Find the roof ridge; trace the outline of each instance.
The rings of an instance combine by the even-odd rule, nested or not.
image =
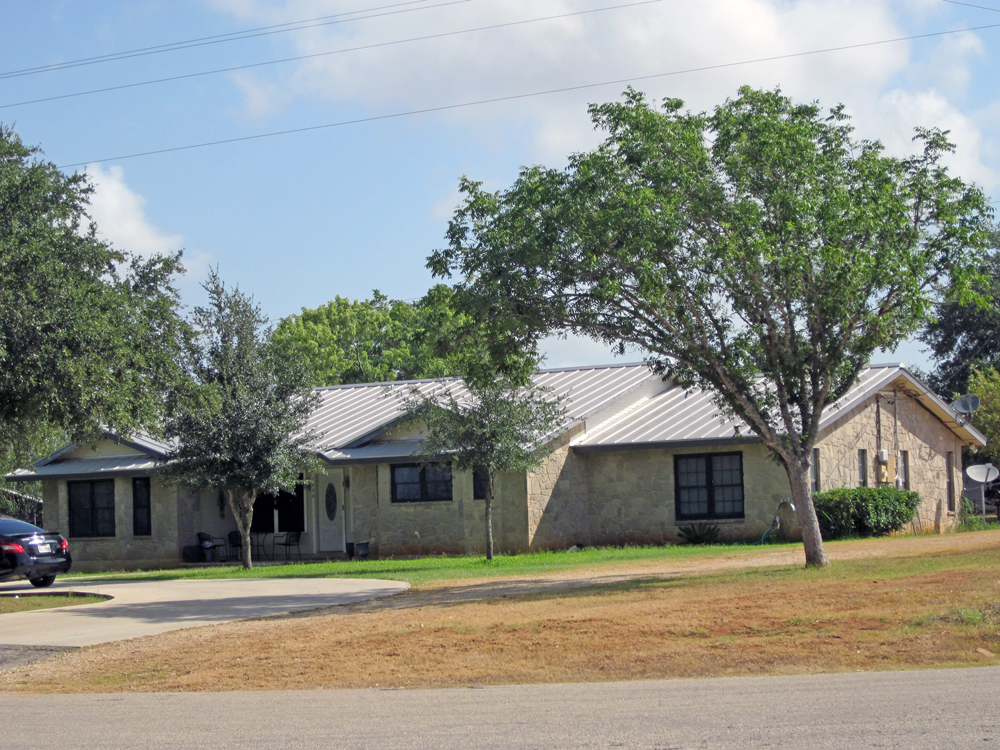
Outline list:
[[[342,384],[326,386],[317,386],[312,389],[318,391],[360,388],[369,388],[379,386],[383,387],[388,386],[438,382],[460,381],[464,379],[460,376],[441,376],[443,377],[386,381],[377,381],[362,383]],[[545,368],[537,370],[535,374],[541,374],[577,371],[586,371],[602,369],[617,369],[633,367],[644,367],[648,365],[644,362],[631,362],[608,364],[554,368]]]

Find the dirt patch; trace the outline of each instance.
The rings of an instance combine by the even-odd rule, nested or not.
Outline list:
[[[663,570],[650,563],[505,580],[466,581],[416,590],[393,598],[312,613],[200,628],[82,649],[33,666],[0,674],[0,689],[21,692],[190,691],[449,686],[822,672],[1000,663],[1000,606],[1000,532],[830,545],[833,559],[856,559],[882,554],[896,558],[903,573],[888,580],[867,578],[856,565],[843,577],[836,570],[802,572],[797,559],[788,568],[736,574],[738,557],[714,561],[672,561]],[[913,557],[935,558],[936,569],[922,573]],[[774,559],[801,558],[800,550],[777,550]]]

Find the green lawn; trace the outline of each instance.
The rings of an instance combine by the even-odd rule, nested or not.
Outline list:
[[[324,577],[376,578],[402,580],[416,586],[434,581],[487,577],[511,577],[592,567],[611,567],[618,564],[645,561],[668,561],[672,559],[715,558],[728,553],[753,554],[787,546],[802,547],[798,543],[786,545],[769,544],[764,547],[747,545],[670,546],[590,548],[579,551],[563,551],[497,556],[490,564],[481,556],[455,557],[427,557],[415,559],[390,559],[271,565],[261,565],[248,572],[237,565],[146,571],[128,571],[105,573],[99,575],[73,574],[66,577],[108,580],[166,580],[187,579]]]
[[[0,615],[17,612],[89,604],[106,601],[106,597],[89,595],[58,595],[13,594],[0,596]]]

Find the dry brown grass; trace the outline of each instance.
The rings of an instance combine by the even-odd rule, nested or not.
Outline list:
[[[412,591],[390,600],[302,615],[206,627],[82,649],[27,668],[0,674],[0,690],[27,692],[193,691],[381,687],[417,687],[802,673],[997,664],[1000,658],[977,651],[1000,652],[1000,565],[996,553],[1000,536],[993,534],[929,538],[911,540],[887,540],[882,547],[901,554],[877,560],[855,545],[858,560],[837,563],[822,572],[788,568],[663,576],[644,570],[632,571],[632,580],[619,580],[627,571],[608,571],[603,585],[591,578],[556,576],[519,582],[478,582]]]

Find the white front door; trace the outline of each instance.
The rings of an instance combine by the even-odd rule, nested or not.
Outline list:
[[[318,500],[317,504],[319,549],[322,552],[345,552],[345,524],[343,474],[343,469],[331,469],[319,484]]]

